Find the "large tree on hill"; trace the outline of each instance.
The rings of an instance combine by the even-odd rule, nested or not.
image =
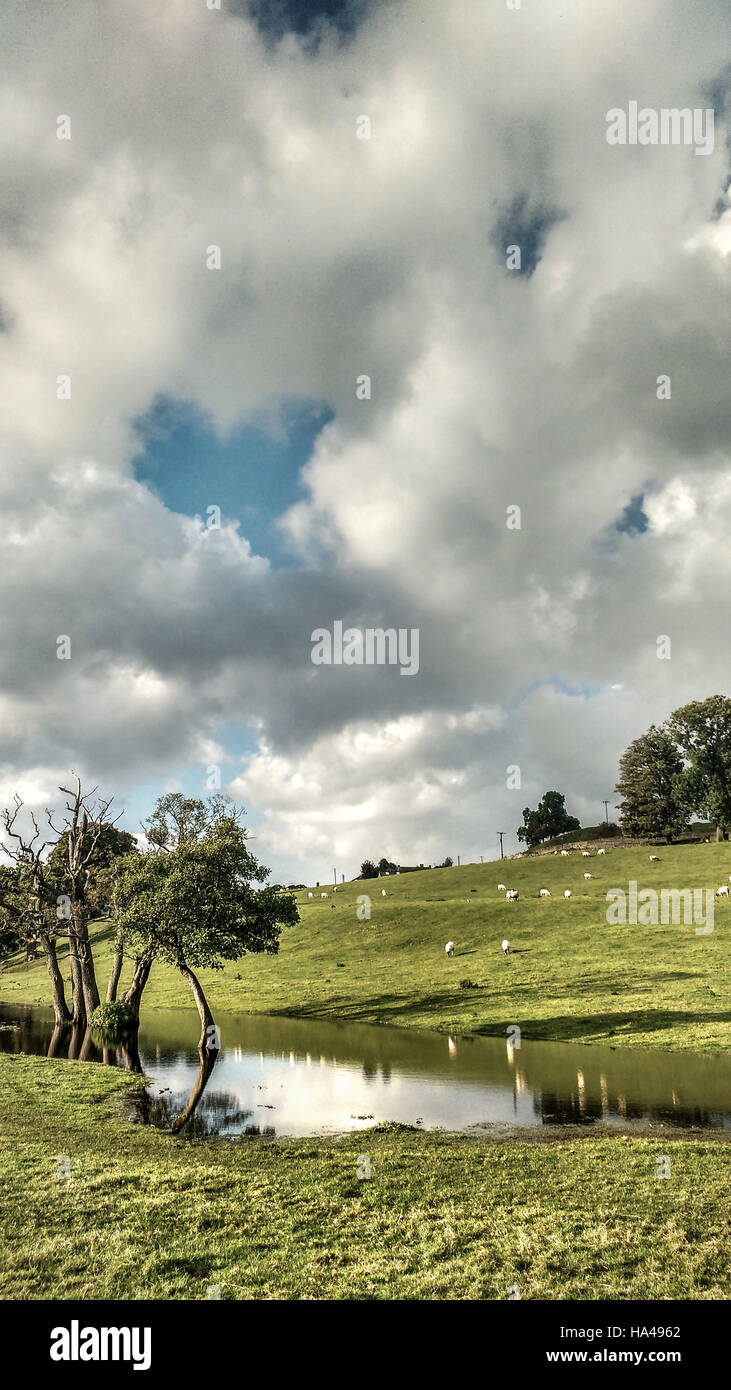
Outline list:
[[[201,1022],[200,1050],[210,1051],[210,1031],[214,1026],[212,1012],[195,971],[200,968],[218,969],[250,952],[278,953],[281,929],[300,920],[295,899],[270,886],[254,887],[265,882],[270,871],[259,863],[247,845],[247,833],[240,823],[240,813],[219,796],[206,802],[190,800],[177,793],[160,799],[146,828],[150,851],[130,858],[120,866],[117,885],[119,925],[127,938],[138,946],[142,959],[161,959],[179,970],[192,992]]]
[[[694,701],[674,711],[668,722],[668,728],[686,764],[684,776],[686,800],[695,813],[708,819],[716,828],[717,839],[727,839],[731,828],[731,699],[716,694],[702,701]]]
[[[675,741],[665,728],[652,725],[647,732],[632,742],[620,759],[618,782],[615,789],[623,798],[620,810],[622,832],[631,837],[664,837],[669,844],[687,825],[689,813],[683,758]]]
[[[554,838],[565,833],[580,829],[579,819],[568,815],[565,806],[565,795],[554,790],[545,793],[535,811],[525,808],[523,814],[523,825],[517,829],[518,839],[526,842],[530,849],[545,840]]]

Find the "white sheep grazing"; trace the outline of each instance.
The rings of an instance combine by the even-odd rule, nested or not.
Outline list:
[[[652,862],[660,862],[659,857],[660,856],[654,855],[649,855],[649,861]]]
[[[510,942],[506,939],[502,939],[501,946],[504,954],[508,954],[510,950]]]
[[[519,896],[518,890],[507,890],[506,895],[506,901],[513,902],[518,900]]]
[[[586,851],[582,851],[582,857],[591,857],[590,852]]]
[[[564,897],[568,899],[569,898],[571,898],[571,890],[567,889],[565,890],[564,891]]]
[[[591,873],[586,872],[583,876],[585,880],[589,880],[593,878],[592,877]]]
[[[562,850],[560,851],[561,857],[568,857],[569,853],[570,852],[566,850]]]
[[[467,899],[466,897],[466,903],[468,903],[469,904],[471,900],[470,900],[469,896]]]
[[[308,893],[308,899],[312,899],[313,898],[313,894],[310,890]]]
[[[604,855],[606,854],[606,850],[602,848],[597,851],[597,856]]]
[[[386,891],[387,890],[383,889],[381,891],[382,896],[386,896]]]
[[[716,896],[719,897],[724,896],[729,897],[729,885],[722,885],[717,889]]]
[[[549,890],[545,888],[541,888],[539,894],[540,897],[551,897],[551,894]]]
[[[452,957],[455,949],[454,942],[450,941],[445,945],[445,951],[448,957]]]
[[[506,889],[506,885],[502,884],[498,884],[497,888],[498,890],[503,892],[507,891]]]
[[[328,895],[327,892],[321,892],[321,899],[327,899]]]

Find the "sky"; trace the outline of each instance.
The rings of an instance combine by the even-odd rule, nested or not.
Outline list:
[[[557,787],[584,825],[600,821],[626,744],[683,702],[729,691],[728,610],[731,502],[729,355],[731,22],[726,1],[522,0],[321,0],[126,0],[123,8],[93,0],[6,0],[2,51],[0,353],[4,421],[0,446],[0,803],[19,793],[32,809],[56,804],[70,767],[110,796],[133,832],[166,789],[204,796],[216,781],[246,808],[258,855],[283,882],[354,876],[365,856],[410,864],[495,857],[498,829],[512,851],[524,808]],[[607,143],[607,111],[629,105],[715,111],[714,148]],[[402,674],[398,665],[313,665],[313,631],[343,627],[418,631],[419,671]]]

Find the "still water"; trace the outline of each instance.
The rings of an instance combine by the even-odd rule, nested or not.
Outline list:
[[[503,1038],[468,1038],[415,1030],[280,1017],[219,1013],[221,1050],[184,1133],[190,1137],[254,1135],[304,1136],[362,1129],[387,1120],[459,1131],[482,1125],[533,1127],[600,1123],[625,1128],[659,1124],[731,1130],[731,1058],[523,1040],[519,1049]],[[54,1038],[54,1054],[141,1068],[151,1083],[137,1107],[137,1119],[168,1127],[184,1108],[199,1076],[198,1019],[194,1010],[154,1010],[143,1016],[136,1053],[73,1037],[70,1029]],[[49,1009],[0,1004],[0,1051],[48,1054],[54,1020]]]

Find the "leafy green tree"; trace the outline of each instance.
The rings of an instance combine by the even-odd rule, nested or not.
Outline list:
[[[385,875],[396,874],[398,871],[398,866],[384,857],[379,860],[378,871],[379,875]]]
[[[361,879],[370,879],[377,878],[379,873],[378,867],[373,861],[366,859],[361,865],[361,870],[360,875]]]
[[[562,834],[581,829],[579,819],[568,815],[565,806],[565,795],[553,790],[545,793],[535,811],[525,807],[523,814],[523,825],[517,829],[518,839],[525,842],[530,849],[545,840],[554,838]]]
[[[620,808],[622,832],[631,837],[664,837],[669,844],[687,825],[689,817],[688,788],[684,772],[684,761],[675,740],[665,726],[657,727],[653,725],[647,732],[632,742],[620,759],[618,782],[615,789],[623,799]]]
[[[674,711],[668,722],[668,730],[685,762],[684,785],[684,799],[695,814],[706,818],[715,825],[717,840],[728,839],[731,828],[731,699],[716,694],[702,701],[694,701]]]
[[[227,960],[237,960],[249,952],[278,953],[281,928],[299,921],[296,899],[270,886],[254,887],[266,881],[270,871],[259,863],[247,845],[247,833],[239,823],[239,813],[219,797],[182,808],[177,801],[172,809],[162,797],[150,822],[160,832],[147,853],[127,858],[118,874],[119,925],[126,937],[138,945],[143,959],[161,959],[177,968],[191,989],[201,1021],[201,1049],[214,1021],[195,969],[220,969]]]

